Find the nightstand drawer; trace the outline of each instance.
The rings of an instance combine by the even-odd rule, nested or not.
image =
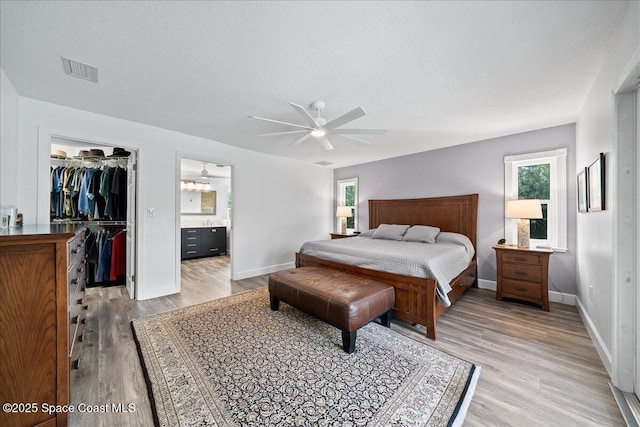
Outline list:
[[[507,298],[512,297],[538,301],[542,299],[542,285],[535,283],[525,283],[505,279],[502,283],[502,296]]]
[[[519,264],[504,263],[502,266],[502,277],[517,280],[522,280],[530,282],[542,282],[542,272],[540,266],[534,266]]]
[[[504,252],[502,255],[502,261],[505,262],[521,263],[535,265],[541,265],[541,259],[540,255],[533,254],[529,254],[515,253]]]

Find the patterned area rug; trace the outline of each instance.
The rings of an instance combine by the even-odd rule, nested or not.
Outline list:
[[[474,365],[406,337],[378,324],[371,323],[358,330],[355,353],[349,355],[343,351],[340,330],[283,303],[276,312],[270,310],[268,290],[264,288],[178,310],[131,321],[158,423],[163,426],[211,425],[216,426],[285,426],[294,425],[327,426],[331,425],[350,426],[414,425],[441,426],[461,425],[472,396],[480,369]]]

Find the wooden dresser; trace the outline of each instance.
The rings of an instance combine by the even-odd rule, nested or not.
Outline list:
[[[492,248],[496,251],[497,279],[497,286],[496,299],[500,301],[504,298],[512,298],[530,302],[540,305],[544,311],[549,311],[548,288],[548,267],[551,250],[520,248],[513,246],[497,245]]]
[[[44,411],[47,405],[70,405],[70,375],[77,362],[80,352],[85,309],[83,302],[84,290],[84,228],[72,225],[28,226],[0,230],[0,401],[4,404],[14,404],[0,412],[0,425],[15,426],[50,426],[67,424],[68,414],[63,411],[50,414]]]

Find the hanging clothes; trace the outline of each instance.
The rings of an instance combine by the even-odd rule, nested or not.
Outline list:
[[[109,230],[92,226],[93,230],[89,233],[85,242],[86,264],[86,280],[87,286],[94,286],[98,285],[107,286],[124,284],[124,280],[126,272],[126,251],[125,247],[126,239],[126,231],[114,229],[115,226],[108,226]]]
[[[115,234],[112,239],[111,263],[110,270],[110,280],[114,281],[122,279],[126,273],[126,258],[125,249],[126,233],[124,230]]]
[[[114,219],[126,220],[127,196],[127,171],[123,168],[118,167],[114,170],[111,189],[110,191],[113,202],[113,211]]]
[[[127,168],[116,166],[89,167],[95,166],[95,162],[85,165],[73,159],[74,165],[52,167],[50,171],[51,190],[50,205],[50,215],[52,219],[91,220],[97,219],[116,220],[126,220],[127,214]]]

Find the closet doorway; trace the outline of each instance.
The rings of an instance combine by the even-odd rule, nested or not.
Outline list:
[[[87,287],[125,285],[131,299],[137,299],[136,275],[137,233],[136,213],[137,199],[137,150],[64,137],[49,135],[46,145],[47,161],[42,163],[40,167],[47,184],[39,184],[39,200],[47,200],[38,211],[38,223],[81,223],[88,229],[85,241],[85,282]]]
[[[232,167],[222,161],[189,154],[182,154],[178,156],[179,168],[179,187],[177,201],[179,222],[177,233],[178,237],[179,276],[180,290],[183,296],[187,298],[191,295],[198,298],[205,297],[212,299],[230,295],[231,274],[232,196]]]

